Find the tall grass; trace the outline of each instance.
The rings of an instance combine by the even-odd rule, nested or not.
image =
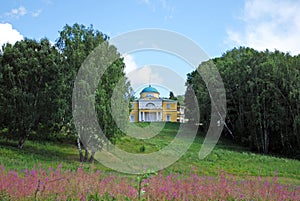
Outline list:
[[[81,165],[76,171],[65,170],[59,165],[57,169],[44,169],[41,167],[30,169],[25,169],[23,174],[13,171],[6,171],[4,165],[0,169],[0,199],[3,200],[206,200],[300,200],[300,186],[284,185],[280,184],[275,175],[271,182],[263,180],[259,177],[246,180],[241,180],[222,171],[217,177],[213,177],[195,174],[193,170],[187,175],[172,174],[165,175],[161,172],[157,175],[149,177],[145,179],[137,185],[133,178],[116,176],[113,174],[108,175],[104,174],[100,171],[95,171],[94,167],[86,172]]]

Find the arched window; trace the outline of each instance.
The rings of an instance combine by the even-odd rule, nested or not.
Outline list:
[[[148,108],[154,108],[156,106],[152,103],[147,103],[146,106]]]

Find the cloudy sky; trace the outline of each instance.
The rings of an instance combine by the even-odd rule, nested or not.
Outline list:
[[[206,52],[210,58],[220,56],[226,51],[238,46],[248,46],[258,50],[275,49],[295,55],[300,53],[300,1],[292,0],[225,0],[196,1],[162,0],[129,0],[125,1],[119,0],[106,1],[94,0],[79,1],[63,0],[0,0],[0,45],[7,42],[13,43],[26,37],[38,39],[46,37],[54,43],[57,38],[60,30],[67,24],[71,25],[76,22],[87,26],[91,24],[97,29],[111,37],[117,36],[128,31],[147,28],[156,28],[173,31],[186,37],[193,41]],[[193,67],[173,56],[163,53],[147,51],[125,55],[126,70],[137,92],[144,86],[150,83],[159,88],[165,97],[171,89],[177,95],[184,93],[184,82],[187,73],[191,71]],[[173,78],[173,85],[169,80],[175,76],[165,76],[176,72],[182,79]],[[173,72],[167,72],[165,68],[169,68]]]

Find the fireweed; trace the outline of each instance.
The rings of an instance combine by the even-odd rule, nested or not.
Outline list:
[[[0,169],[0,200],[100,200],[191,200],[300,200],[300,186],[284,185],[279,183],[276,176],[270,181],[266,181],[259,177],[248,179],[240,179],[221,171],[218,177],[203,176],[195,174],[191,171],[190,175],[185,175],[173,174],[165,175],[161,172],[146,178],[142,182],[139,180],[139,188],[137,189],[136,181],[131,177],[122,177],[97,171],[92,167],[89,171],[85,171],[82,165],[76,171],[62,170],[61,165],[54,169],[43,169],[40,164],[40,168],[25,169],[23,173],[12,171],[6,171],[3,165]],[[144,192],[139,199],[140,191]]]

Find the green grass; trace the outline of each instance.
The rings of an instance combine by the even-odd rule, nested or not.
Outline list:
[[[300,185],[300,161],[289,159],[262,155],[249,152],[246,148],[241,147],[225,141],[220,141],[209,155],[204,160],[199,160],[198,155],[200,149],[203,141],[203,137],[197,137],[185,154],[179,160],[169,167],[165,169],[166,173],[172,172],[189,174],[192,166],[196,174],[202,174],[214,176],[220,174],[221,169],[240,178],[256,176],[262,176],[266,178],[273,177],[276,172],[279,182]],[[8,169],[13,169],[19,171],[36,166],[41,163],[44,168],[56,168],[61,162],[64,169],[77,169],[80,164],[77,149],[75,145],[67,144],[60,144],[48,142],[42,143],[27,141],[23,150],[16,149],[16,142],[7,141],[9,142],[0,141],[0,164],[2,164]],[[176,136],[179,124],[175,123],[168,123],[158,135],[150,139],[145,140],[141,140],[126,136],[117,141],[116,145],[126,151],[134,153],[147,153],[154,152],[168,145]],[[95,164],[96,168],[105,171],[112,171],[97,162]],[[146,127],[147,123],[136,124],[137,126]],[[89,168],[90,164],[88,162],[84,167]]]
[[[214,149],[205,159],[201,160],[198,158],[198,154],[201,148],[204,138],[197,136],[194,142],[183,156],[175,163],[166,169],[167,172],[189,173],[192,166],[198,174],[213,175],[219,175],[221,170],[223,170],[228,173],[241,177],[261,176],[268,177],[272,177],[276,174],[282,182],[287,183],[300,184],[300,161],[296,160],[275,157],[252,153],[246,148],[233,144],[221,139]],[[173,140],[177,132],[179,124],[170,123],[165,126],[164,130],[155,137],[148,140],[138,140],[127,136],[122,138],[116,145],[129,152],[139,153],[139,147],[145,145],[145,153],[156,151],[167,145]]]
[[[62,162],[68,167],[73,165],[77,165],[76,158],[78,158],[76,150],[76,147],[68,144],[62,145],[64,144],[56,144],[48,142],[43,143],[37,142],[27,141],[23,149],[18,149],[16,142],[9,141],[7,142],[1,141],[1,145],[0,150],[1,154],[0,159],[0,163],[4,165],[6,169],[21,170],[27,168],[31,168],[38,165],[40,163],[45,167],[49,168],[51,167],[53,168],[58,166]]]

